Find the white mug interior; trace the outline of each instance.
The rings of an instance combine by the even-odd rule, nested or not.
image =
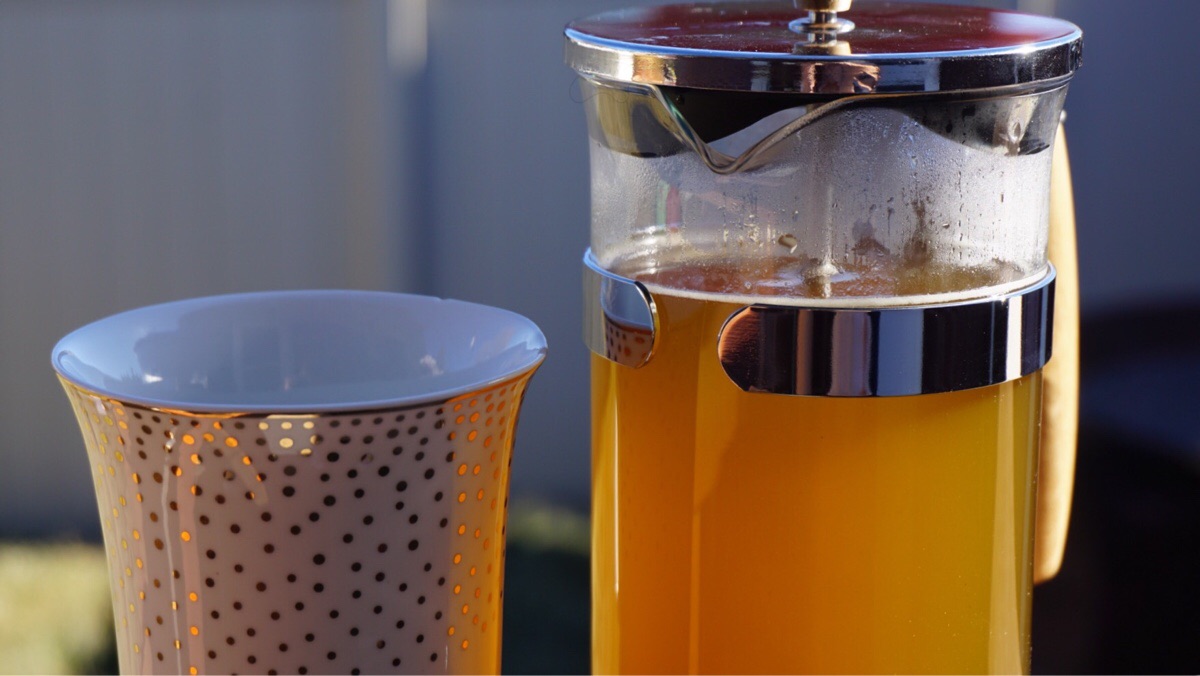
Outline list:
[[[534,323],[515,313],[488,306],[424,296],[380,292],[325,290],[248,293],[199,298],[139,308],[98,320],[65,336],[53,349],[52,364],[65,379],[93,393],[156,408],[217,412],[300,412],[350,410],[398,406],[445,399],[534,368],[546,355],[546,339]]]

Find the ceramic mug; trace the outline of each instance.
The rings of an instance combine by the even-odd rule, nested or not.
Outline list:
[[[482,673],[499,671],[505,513],[513,436],[525,387],[546,354],[545,338],[532,322],[508,311],[462,302],[399,294],[350,291],[299,291],[227,295],[147,307],[101,319],[64,337],[53,350],[53,364],[73,406],[87,446],[109,563],[120,668],[123,673],[378,673],[385,672]]]

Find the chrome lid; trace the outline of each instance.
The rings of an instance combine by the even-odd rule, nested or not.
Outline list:
[[[1052,81],[1069,77],[1081,65],[1082,33],[1078,26],[1061,19],[988,8],[916,3],[874,3],[861,0],[847,11],[817,17],[792,0],[768,2],[730,2],[670,5],[608,12],[573,22],[566,29],[566,63],[580,74],[620,82],[742,92],[829,94],[911,93],[972,90]]]

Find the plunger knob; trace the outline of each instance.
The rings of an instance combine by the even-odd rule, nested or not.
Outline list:
[[[838,12],[849,11],[853,0],[795,0],[798,9],[807,10],[807,17],[792,22],[789,26],[794,31],[808,35],[809,42],[799,48],[802,53],[814,45],[827,46],[838,42],[836,35],[854,29],[854,23],[846,19],[838,18]]]
[[[812,12],[840,12],[849,11],[853,0],[800,0],[799,5],[801,9]]]

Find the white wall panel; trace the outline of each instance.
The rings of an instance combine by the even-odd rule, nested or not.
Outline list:
[[[394,187],[398,180],[393,136],[404,121],[392,115],[392,74],[388,71],[383,3],[282,1],[177,3],[115,0],[104,2],[0,2],[0,535],[95,530],[94,503],[80,436],[49,366],[49,352],[56,338],[75,326],[122,309],[189,296],[273,288],[322,287],[392,288],[409,282]]]

